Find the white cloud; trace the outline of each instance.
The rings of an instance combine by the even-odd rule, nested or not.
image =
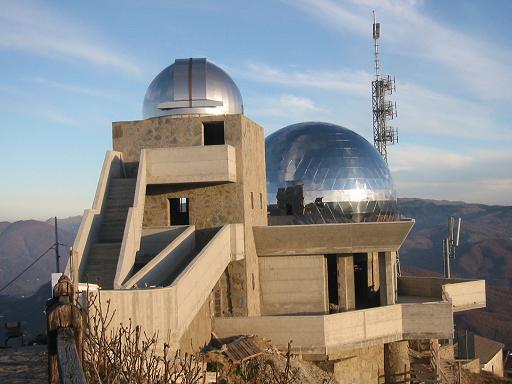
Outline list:
[[[494,120],[498,113],[488,104],[467,99],[432,90],[411,82],[397,82],[397,93],[391,97],[397,101],[398,120],[390,122],[399,126],[400,136],[406,139],[415,135],[482,140],[486,142],[512,140],[512,128]],[[371,128],[370,85],[373,75],[364,71],[356,71],[346,68],[339,69],[309,70],[294,69],[290,71],[263,63],[249,62],[246,66],[232,69],[240,77],[253,81],[280,86],[283,93],[293,90],[307,91],[324,90],[314,102],[323,107],[315,110],[310,108],[308,117],[318,120],[325,120],[336,116],[324,112],[328,110],[339,111],[336,121],[343,119],[339,122],[361,129]],[[263,101],[255,99],[248,103],[257,106],[248,110],[257,115],[267,115],[282,116],[289,115],[288,110],[293,99],[288,100],[282,97],[272,98],[264,97]],[[350,103],[350,109],[342,106]],[[296,118],[305,117],[302,113]]]
[[[303,120],[310,120],[319,114],[326,111],[318,106],[313,100],[307,97],[298,96],[290,94],[284,94],[276,96],[265,96],[259,95],[256,97],[251,98],[250,107],[246,110],[250,115],[259,117],[257,119],[276,119],[281,122],[279,127],[282,127],[284,122],[291,118],[296,122]]]
[[[27,7],[27,3],[3,1],[1,5],[2,9],[0,16],[0,49],[8,49],[24,51],[32,54],[78,60],[95,65],[114,68],[129,74],[141,75],[141,70],[132,59],[103,43],[99,38],[95,39],[91,37],[92,32],[81,28],[77,21],[69,21],[62,17],[45,9],[38,7],[32,3]]]
[[[277,68],[266,64],[253,62],[248,62],[246,66],[242,68],[234,68],[233,71],[238,77],[260,82],[284,85],[292,87],[307,87],[340,92],[358,96],[368,95],[371,79],[371,75],[364,71],[357,71],[345,69],[336,71],[312,71],[286,70]]]
[[[284,95],[279,98],[279,104],[286,109],[297,109],[307,111],[322,111],[323,109],[317,106],[310,98],[304,97],[299,97],[292,95]]]
[[[461,84],[476,97],[489,100],[512,101],[512,73],[509,69],[509,64],[512,60],[512,52],[505,47],[498,46],[475,36],[470,36],[443,24],[425,15],[421,8],[423,1],[359,0],[347,0],[338,2],[331,0],[295,0],[286,2],[338,30],[351,32],[371,38],[371,10],[376,9],[381,14],[379,19],[383,24],[382,38],[388,46],[403,54],[412,55],[433,61],[448,69],[453,78],[448,80],[458,79]]]

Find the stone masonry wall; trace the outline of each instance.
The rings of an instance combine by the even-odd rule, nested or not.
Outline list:
[[[355,384],[379,383],[379,376],[383,376],[384,368],[384,348],[383,344],[378,346],[370,347],[345,352],[334,364],[334,377],[338,383]]]

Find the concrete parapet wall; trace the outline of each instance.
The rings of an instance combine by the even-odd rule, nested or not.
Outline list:
[[[485,280],[453,279],[430,277],[398,277],[398,296],[410,296],[440,299],[450,301],[453,307],[453,312],[463,311],[471,309],[482,308],[486,306],[485,285]]]
[[[175,313],[178,332],[184,332],[183,325],[188,323],[197,313],[203,304],[209,297],[215,285],[231,260],[231,236],[230,224],[224,226],[176,279],[171,286],[176,289],[177,301],[177,309]]]
[[[466,281],[464,282],[447,284],[443,285],[443,289],[444,297],[452,303],[453,311],[456,312],[480,308],[484,308],[486,305],[486,297],[485,280],[476,280],[474,281]]]
[[[160,336],[160,342],[167,342],[176,349],[186,342],[181,338],[185,335],[187,340],[194,335],[192,345],[203,345],[209,341],[209,333],[210,322],[205,320],[209,315],[209,305],[210,293],[231,260],[231,230],[230,225],[225,225],[190,263],[186,269],[178,276],[171,286],[163,288],[145,289],[100,290],[101,297],[104,307],[110,300],[110,310],[114,315],[111,325],[116,326],[122,322],[126,326],[131,319],[132,325],[140,325],[147,334],[158,332]],[[190,329],[195,325],[197,329]]]
[[[402,317],[403,321],[402,328],[404,339],[444,339],[453,338],[453,314],[451,304],[447,302],[432,302],[430,303],[408,304],[401,304],[402,310]]]
[[[101,225],[102,215],[102,210],[105,204],[110,181],[113,178],[122,176],[123,167],[122,160],[122,153],[115,151],[107,151],[105,157],[98,183],[92,208],[84,211],[80,225],[72,247],[72,256],[66,269],[66,274],[71,275],[71,262],[73,269],[73,282],[78,282],[85,267],[87,254],[91,245],[95,240]]]
[[[134,265],[136,254],[139,250],[141,241],[145,199],[147,180],[147,155],[146,150],[142,150],[140,157],[133,203],[133,206],[129,208],[126,222],[124,230],[122,243],[114,280],[114,288],[119,289],[129,275]]]
[[[146,149],[147,155],[147,180],[148,184],[164,184],[187,183],[210,182],[236,182],[236,156],[235,147],[228,145],[214,145],[210,146],[175,147],[169,148]]]
[[[293,346],[295,353],[326,355],[333,359],[340,353],[347,350],[378,345],[401,340],[433,338],[449,338],[453,336],[453,319],[451,305],[446,302],[421,304],[399,304],[328,315],[296,316],[272,316],[229,318],[214,318],[214,330],[219,337],[225,337],[243,334],[257,334],[263,337],[270,338],[275,345],[284,347],[289,340],[294,340]]]
[[[415,221],[398,221],[396,222],[352,223],[304,225],[269,226],[255,226],[253,230],[256,244],[256,249],[258,256],[273,256],[347,253],[397,251],[401,246]]]
[[[346,312],[325,316],[326,351],[328,355],[344,350],[378,344],[384,342],[401,340],[402,336],[402,309],[400,305],[393,305],[389,306]]]

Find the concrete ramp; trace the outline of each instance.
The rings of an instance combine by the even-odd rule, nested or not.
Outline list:
[[[227,224],[222,227],[191,261],[185,267],[174,280],[170,286],[160,288],[136,289],[101,290],[101,298],[104,306],[110,300],[110,309],[113,314],[112,324],[127,324],[130,319],[133,325],[140,325],[148,335],[156,331],[161,335],[170,335],[166,341],[174,348],[179,348],[180,340],[205,303],[209,300],[211,292],[228,265],[233,260],[240,260],[242,256],[239,251],[244,248],[243,229],[242,224]],[[176,245],[169,244],[169,250],[182,244],[185,248],[186,241],[192,237],[193,226],[182,233],[181,241],[176,240]],[[141,279],[143,275],[148,277],[152,268],[157,268],[160,263],[166,263],[166,257],[162,256],[161,261],[137,277]],[[210,341],[205,339],[204,343]]]
[[[153,287],[164,286],[169,277],[177,272],[177,270],[191,253],[195,250],[196,246],[195,235],[195,226],[189,226],[172,241],[160,252],[123,284],[122,288],[146,287]]]

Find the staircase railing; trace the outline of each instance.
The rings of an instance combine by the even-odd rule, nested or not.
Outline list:
[[[116,270],[116,274],[114,280],[114,289],[121,289],[123,283],[130,273],[135,262],[136,253],[139,251],[141,239],[145,199],[146,189],[146,177],[147,173],[146,162],[146,151],[142,148],[139,164],[136,183],[136,187],[134,195],[133,206],[129,208],[122,241],[119,258]]]
[[[115,151],[107,151],[98,183],[92,208],[84,211],[79,229],[73,244],[71,257],[65,273],[72,277],[73,282],[77,284],[85,266],[86,259],[90,246],[96,239],[101,225],[102,215],[102,210],[105,204],[107,198],[110,181],[113,177],[120,177],[123,171],[122,158],[122,153]]]

